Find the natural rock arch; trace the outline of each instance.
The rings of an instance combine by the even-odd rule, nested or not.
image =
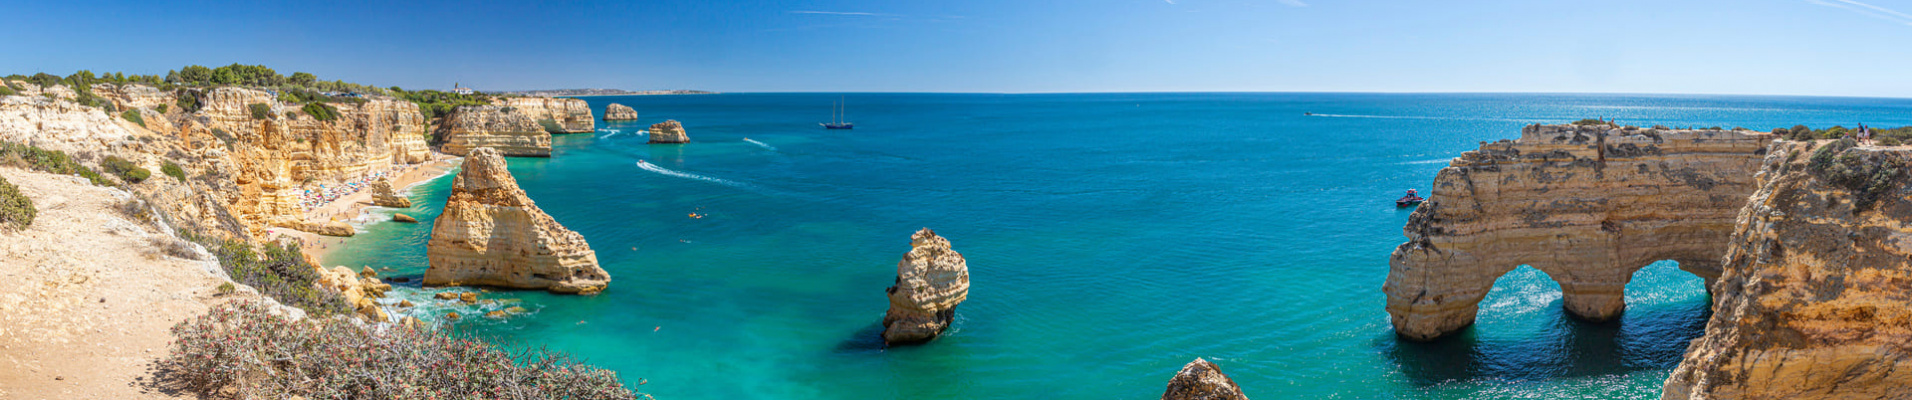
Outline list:
[[[1617,317],[1624,309],[1624,291],[1634,272],[1658,260],[1675,260],[1684,269],[1711,281],[1720,275],[1719,263],[1744,200],[1758,187],[1754,176],[1771,135],[1744,131],[1639,129],[1604,125],[1535,125],[1524,128],[1520,140],[1482,144],[1481,150],[1466,152],[1437,174],[1430,198],[1413,213],[1403,231],[1409,240],[1394,250],[1384,291],[1388,296],[1387,310],[1397,334],[1412,340],[1430,340],[1473,324],[1480,301],[1498,278],[1521,265],[1532,265],[1558,282],[1568,314],[1597,322]]]

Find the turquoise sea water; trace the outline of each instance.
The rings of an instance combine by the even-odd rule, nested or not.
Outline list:
[[[1478,325],[1458,335],[1428,344],[1398,341],[1389,328],[1381,286],[1407,214],[1390,203],[1404,188],[1426,189],[1439,167],[1480,142],[1516,137],[1522,125],[1604,117],[1635,125],[1748,127],[1912,124],[1912,100],[1843,98],[1493,94],[1269,94],[847,94],[853,131],[823,131],[835,94],[744,94],[586,98],[598,114],[611,101],[633,106],[642,120],[599,125],[622,133],[558,135],[552,158],[512,158],[509,167],[540,207],[588,239],[614,280],[607,293],[585,297],[504,291],[486,297],[520,299],[534,313],[504,320],[465,318],[457,327],[518,345],[542,346],[579,355],[664,399],[781,399],[1156,398],[1179,367],[1199,356],[1216,362],[1253,398],[1657,398],[1661,383],[1709,316],[1701,280],[1665,261],[1642,270],[1627,289],[1628,312],[1617,323],[1589,324],[1563,315],[1557,284],[1528,267],[1501,278],[1482,305]],[[877,336],[896,262],[917,228],[932,227],[968,259],[973,286],[949,333],[927,346],[883,349]],[[393,268],[386,276],[418,276],[425,270],[424,243],[452,180],[446,177],[412,189],[420,224],[375,223],[326,260],[328,264]],[[683,121],[693,143],[649,146],[636,131],[667,118]]]

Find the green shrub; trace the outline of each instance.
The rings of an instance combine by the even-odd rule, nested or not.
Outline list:
[[[163,163],[161,170],[163,174],[173,177],[182,182],[186,180],[185,172],[182,167],[175,163],[170,161],[167,161]]]
[[[231,282],[224,282],[215,288],[216,294],[221,295],[226,295],[234,293],[236,290],[236,286]]]
[[[17,186],[11,184],[0,176],[0,229],[23,230],[31,225],[37,212],[30,199],[20,192]]]
[[[1900,139],[1896,137],[1890,136],[1882,136],[1876,139],[1877,144],[1884,146],[1897,146],[1902,143]]]
[[[525,399],[630,400],[645,396],[623,386],[615,372],[582,364],[561,354],[540,350],[510,350],[481,339],[430,329],[371,329],[342,318],[292,320],[273,315],[268,305],[255,301],[237,301],[216,306],[204,315],[183,321],[172,328],[173,342],[161,366],[181,378],[184,387],[209,397],[217,393],[219,398],[398,399]]]
[[[198,111],[201,105],[196,94],[191,91],[181,90],[177,96],[175,104],[179,106],[182,112],[186,113],[190,113]]]
[[[1835,126],[1819,132],[1816,136],[1822,139],[1838,139],[1843,138],[1845,134],[1849,132],[1849,130],[1842,126]]]
[[[315,267],[304,260],[296,244],[284,248],[276,243],[269,243],[257,248],[245,241],[204,237],[182,229],[179,233],[182,238],[205,245],[218,259],[221,265],[232,280],[248,285],[284,304],[299,308],[318,317],[344,313],[350,310],[344,299],[339,293],[316,286],[320,274]]]
[[[1610,125],[1607,121],[1599,119],[1581,119],[1583,120],[1576,121],[1572,123],[1573,125],[1590,126],[1597,126]]]
[[[109,173],[119,177],[129,183],[138,183],[150,177],[150,171],[128,160],[115,156],[108,156],[101,161],[101,166],[106,169]]]
[[[142,117],[138,110],[127,110],[121,114],[122,118],[139,125],[142,127],[146,127]]]
[[[169,108],[167,104],[160,104],[155,107],[157,112],[162,114],[167,113]]]
[[[248,105],[252,118],[262,120],[271,118],[271,108],[269,105],[262,103],[253,103]]]
[[[312,102],[304,105],[302,111],[320,121],[332,121],[338,119],[339,115],[336,109],[328,105],[317,102]]]
[[[0,96],[9,96],[19,94],[13,90],[9,87],[4,85],[0,85]]]
[[[1893,154],[1852,150],[1858,145],[1854,139],[1841,139],[1815,151],[1808,164],[1808,170],[1824,181],[1852,192],[1855,197],[1855,209],[1866,210],[1892,188],[1904,169],[1903,162]]]
[[[39,148],[15,143],[0,142],[0,164],[64,175],[76,175],[86,178],[95,185],[114,186],[114,183],[95,171],[79,163],[64,152]]]

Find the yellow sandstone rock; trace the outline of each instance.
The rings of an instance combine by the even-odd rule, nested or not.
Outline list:
[[[1429,199],[1413,213],[1403,231],[1409,240],[1394,250],[1386,283],[1387,309],[1396,332],[1408,339],[1429,340],[1473,324],[1478,303],[1499,277],[1521,265],[1531,265],[1559,282],[1568,314],[1595,322],[1617,317],[1624,308],[1623,290],[1635,271],[1658,260],[1677,260],[1683,269],[1710,280],[1720,276],[1719,263],[1740,207],[1758,185],[1753,175],[1773,135],[1746,131],[1645,129],[1607,125],[1536,125],[1525,128],[1519,140],[1483,144],[1479,150],[1467,152],[1438,173]]]
[[[1241,389],[1214,364],[1200,357],[1186,365],[1170,381],[1165,392],[1161,398],[1163,400],[1247,400]]]
[[[648,131],[649,135],[648,143],[662,143],[666,144],[685,143],[689,141],[686,132],[680,122],[673,120],[668,120],[661,123],[651,125]]]
[[[912,235],[911,242],[912,250],[906,253],[898,265],[896,283],[886,290],[891,304],[884,319],[885,330],[882,334],[886,345],[922,343],[933,339],[945,330],[953,318],[954,308],[966,299],[969,279],[965,260],[960,253],[953,251],[948,240],[937,235],[927,227]]]
[[[445,141],[441,149],[448,154],[466,155],[479,148],[494,148],[503,156],[549,157],[551,149],[551,134],[541,127],[532,117],[517,109],[495,106],[461,106],[445,117],[438,129],[438,137]]]
[[[424,284],[433,286],[454,285],[475,285],[547,290],[556,293],[590,294],[604,290],[611,278],[599,265],[594,253],[581,235],[562,226],[536,206],[519,187],[509,172],[500,153],[490,148],[473,150],[457,176],[443,212],[436,220],[427,250],[429,266],[424,276]]]

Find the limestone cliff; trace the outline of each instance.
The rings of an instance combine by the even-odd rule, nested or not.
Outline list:
[[[1753,177],[1772,135],[1745,131],[1645,129],[1604,125],[1532,126],[1525,128],[1518,140],[1483,143],[1479,150],[1466,152],[1437,174],[1430,197],[1410,217],[1403,231],[1409,240],[1394,250],[1384,290],[1393,326],[1402,337],[1426,341],[1473,324],[1478,304],[1497,278],[1523,264],[1545,272],[1562,287],[1565,310],[1576,317],[1598,321],[1616,317],[1624,310],[1623,290],[1636,270],[1659,260],[1676,260],[1681,268],[1711,280],[1721,275],[1719,264],[1741,206],[1758,185]]]
[[[552,133],[556,134],[569,133],[586,133],[595,131],[595,119],[585,101],[580,99],[539,97],[512,97],[495,100],[494,105],[510,107],[528,116],[540,124],[545,124],[548,120],[552,126],[547,127],[540,125]]]
[[[911,250],[904,255],[897,268],[897,277],[893,286],[887,289],[890,305],[883,322],[885,328],[882,335],[888,345],[920,343],[928,341],[940,335],[952,321],[954,309],[966,298],[969,280],[966,262],[961,254],[952,250],[949,241],[925,227],[911,237]]]
[[[448,154],[464,155],[478,148],[492,147],[505,156],[520,156],[549,157],[551,149],[551,134],[540,127],[538,123],[528,114],[515,108],[494,106],[463,106],[457,108],[443,119],[438,129],[438,136],[443,142],[442,150]]]
[[[1248,400],[1240,388],[1214,364],[1198,357],[1197,359],[1189,363],[1172,378],[1161,400]]]
[[[607,105],[604,118],[606,121],[621,120],[635,120],[639,118],[638,113],[630,107],[620,104],[612,103]]]
[[[687,143],[688,139],[687,134],[682,126],[678,121],[672,120],[668,120],[661,123],[651,125],[648,131],[649,135],[648,143],[664,143],[668,144],[679,143]]]
[[[1714,312],[1703,337],[1695,341],[1665,385],[1665,399],[1883,399],[1912,397],[1912,185],[1908,185],[1912,150],[1854,147],[1848,142],[1812,143],[1780,142],[1767,154],[1759,174],[1761,184],[1744,203],[1722,259],[1724,273],[1714,287]]]
[[[120,85],[102,83],[92,85],[91,90],[94,95],[112,101],[118,109],[124,110],[133,109],[155,109],[161,105],[168,105],[174,103],[174,97],[151,86],[134,84]]]
[[[599,267],[595,254],[581,235],[562,226],[536,206],[517,185],[499,152],[488,147],[471,151],[455,181],[443,212],[436,220],[427,249],[429,266],[423,278],[426,285],[476,285],[548,290],[552,292],[588,294],[603,291],[611,278]]]
[[[66,151],[70,153],[91,152],[101,152],[117,144],[132,139],[135,133],[118,124],[115,118],[98,109],[67,101],[49,99],[37,96],[0,96],[0,141],[28,144],[52,150]]]
[[[201,107],[190,120],[203,129],[182,128],[182,136],[204,143],[224,142],[227,148],[210,154],[223,160],[221,172],[230,174],[234,189],[224,199],[242,222],[256,231],[272,226],[298,227],[300,192],[362,176],[400,164],[423,162],[431,157],[425,143],[425,120],[415,104],[390,98],[375,98],[361,104],[333,103],[340,117],[332,121],[322,121],[295,113],[296,118],[289,118],[284,113],[298,109],[297,104],[279,103],[270,92],[239,88],[216,88],[202,94]],[[262,119],[254,119],[249,105],[262,103],[273,110]]]

